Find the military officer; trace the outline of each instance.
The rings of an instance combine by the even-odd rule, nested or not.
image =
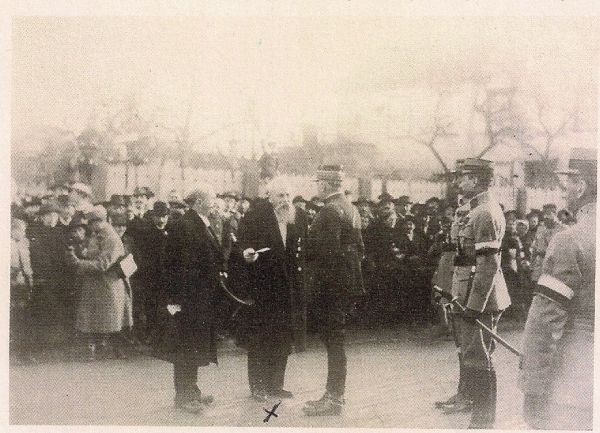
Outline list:
[[[496,402],[496,376],[492,361],[494,346],[493,339],[476,324],[475,319],[479,319],[490,328],[495,330],[503,310],[510,306],[510,299],[500,264],[500,248],[506,225],[501,207],[489,190],[493,179],[493,166],[491,161],[467,157],[460,168],[459,188],[470,209],[459,233],[459,242],[466,265],[472,265],[464,297],[465,312],[460,317],[460,344],[463,369],[463,387],[468,399],[473,401],[470,428],[492,428],[495,422]]]
[[[528,316],[523,337],[523,354],[519,384],[524,394],[524,418],[531,428],[577,430],[592,430],[593,370],[595,259],[595,232],[597,184],[596,177],[596,150],[588,149],[572,149],[580,156],[570,160],[566,183],[568,208],[576,215],[577,223],[556,234],[549,244]]]
[[[467,224],[469,222],[470,202],[459,197],[459,207],[456,209],[450,232],[451,243],[455,246],[454,265],[451,287],[451,293],[461,304],[465,305],[472,269],[475,264],[475,259],[465,244],[465,237],[468,233]],[[472,402],[465,389],[465,382],[466,371],[462,356],[460,327],[461,323],[460,313],[453,310],[450,316],[452,324],[452,331],[458,355],[459,365],[459,380],[457,393],[445,401],[439,401],[435,403],[436,407],[443,409],[446,414],[471,411]],[[464,160],[457,160],[455,174],[460,177]]]
[[[364,294],[364,289],[361,270],[361,261],[364,254],[364,247],[361,233],[360,218],[356,217],[357,210],[346,197],[341,187],[343,178],[341,167],[336,165],[327,165],[320,168],[317,173],[317,178],[319,195],[324,201],[324,205],[315,218],[310,228],[307,241],[306,258],[313,265],[316,305],[318,322],[317,327],[327,350],[328,368],[326,391],[321,399],[307,402],[302,410],[309,416],[332,415],[340,415],[344,401],[347,362],[344,346],[344,337],[346,320],[356,297]]]

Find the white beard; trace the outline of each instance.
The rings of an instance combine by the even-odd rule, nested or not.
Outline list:
[[[293,223],[295,218],[295,206],[291,205],[282,205],[274,209],[275,214],[278,220],[279,221],[289,223]]]

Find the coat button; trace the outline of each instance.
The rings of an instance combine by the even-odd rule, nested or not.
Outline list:
[[[299,266],[297,269],[298,271],[302,271],[302,267]]]

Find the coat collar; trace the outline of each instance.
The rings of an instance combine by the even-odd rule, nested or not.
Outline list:
[[[490,191],[485,191],[483,192],[478,194],[469,201],[470,208],[473,209],[481,205],[488,203],[492,199]]]
[[[190,221],[191,223],[196,225],[202,233],[202,234],[206,236],[217,250],[221,250],[221,246],[213,233],[209,230],[208,226],[204,222],[203,217],[195,211],[191,209],[184,214],[184,218]]]

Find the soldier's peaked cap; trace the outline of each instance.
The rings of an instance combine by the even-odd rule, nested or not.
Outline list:
[[[493,172],[494,164],[493,162],[488,160],[477,158],[467,158],[462,161],[459,168],[459,171],[461,174],[474,173]]]
[[[319,167],[317,171],[315,180],[320,181],[320,180],[327,181],[337,181],[342,182],[344,175],[343,170],[341,165],[332,164],[330,165],[323,165]]]
[[[582,176],[587,180],[596,183],[597,173],[597,153],[596,149],[590,148],[572,148],[569,161],[569,166],[567,170],[560,170],[556,172],[557,174],[576,175]]]

